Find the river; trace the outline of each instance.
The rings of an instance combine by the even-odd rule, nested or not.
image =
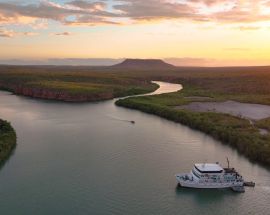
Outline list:
[[[17,132],[18,144],[13,154],[0,171],[0,213],[4,215],[26,215],[33,214],[37,215],[60,214],[70,215],[99,214],[154,214],[194,214],[198,215],[219,214],[269,214],[270,206],[270,171],[260,166],[252,163],[232,149],[204,134],[179,124],[148,114],[115,106],[113,100],[103,102],[76,104],[39,100],[14,95],[0,90],[0,118],[10,121]],[[230,159],[231,163],[246,179],[256,181],[256,188],[247,188],[244,194],[234,193],[229,190],[198,190],[178,188],[175,178],[176,173],[189,171],[195,162],[214,162],[219,161],[226,166],[226,156]],[[124,120],[135,120],[135,125]],[[170,87],[170,84],[164,86]]]

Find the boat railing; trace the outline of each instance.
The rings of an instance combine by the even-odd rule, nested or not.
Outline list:
[[[224,168],[225,173],[237,173],[238,174],[236,170],[233,168]]]

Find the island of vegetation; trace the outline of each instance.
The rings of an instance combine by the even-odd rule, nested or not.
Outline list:
[[[0,164],[2,164],[8,159],[16,145],[16,134],[13,128],[10,124],[10,123],[1,119],[0,120]]]
[[[55,66],[9,66],[0,66],[0,89],[9,91],[19,95],[29,96],[30,97],[44,99],[58,100],[70,102],[82,102],[97,101],[138,94],[142,94],[154,91],[157,87],[157,86],[144,79],[139,77],[129,76],[115,72],[111,72],[110,67],[77,67]]]
[[[138,110],[163,117],[183,124],[208,134],[224,143],[228,144],[253,161],[270,166],[270,117],[257,120],[252,120],[239,115],[226,114],[215,111],[195,111],[181,107],[194,102],[221,102],[232,101],[246,103],[270,105],[270,67],[237,67],[215,68],[181,67],[175,67],[158,60],[131,60],[109,67],[91,67],[37,66],[0,66],[0,89],[11,91],[17,94],[39,98],[76,102],[87,101],[96,101],[129,95],[142,94],[153,91],[158,87],[150,82],[154,80],[182,84],[184,89],[179,92],[161,95],[129,98],[116,101],[117,105]]]

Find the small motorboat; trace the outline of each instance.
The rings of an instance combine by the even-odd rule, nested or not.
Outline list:
[[[244,182],[244,186],[251,187],[255,187],[255,182],[251,181],[252,182]]]

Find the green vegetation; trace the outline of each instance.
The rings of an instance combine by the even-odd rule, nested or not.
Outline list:
[[[116,97],[146,93],[154,91],[157,87],[157,86],[150,83],[142,78],[136,78],[105,71],[100,71],[96,72],[95,68],[73,67],[40,67],[30,66],[26,67],[14,66],[0,66],[0,89],[7,90],[19,94],[39,98],[78,102],[83,101],[93,101],[109,99]]]
[[[242,102],[247,102],[265,104],[270,104],[270,67],[243,67],[221,68],[186,68],[137,70],[133,68],[97,67],[82,67],[60,66],[0,66],[0,89],[8,90],[17,94],[41,98],[64,100],[81,101],[91,101],[136,94],[146,93],[154,90],[157,87],[149,82],[152,80],[158,80],[178,83],[182,83],[185,87],[189,89],[188,95],[193,96],[208,96],[213,97],[217,100],[225,100],[230,99]]]
[[[239,117],[235,117],[227,114],[208,112],[204,113],[198,112],[194,112],[187,110],[177,109],[176,106],[187,104],[194,100],[199,101],[219,101],[230,99],[241,101],[258,101],[257,98],[249,98],[248,94],[236,94],[238,93],[227,94],[221,91],[213,91],[209,88],[203,88],[198,85],[187,84],[183,91],[175,93],[145,97],[139,97],[120,100],[116,102],[117,105],[140,110],[147,113],[154,114],[173,121],[178,122],[208,134],[226,144],[228,144],[236,149],[250,159],[264,164],[270,166],[270,134],[262,135],[258,128],[262,128],[270,130],[270,119],[260,121],[253,125],[247,120]],[[268,103],[265,99],[263,103]],[[229,88],[223,88],[227,90]]]
[[[14,130],[10,124],[6,121],[0,119],[0,162],[1,164],[7,160],[11,154],[16,145],[16,134]]]
[[[270,118],[267,118],[256,122],[256,126],[262,129],[266,129],[266,130],[270,131]]]
[[[215,113],[199,113],[175,108],[180,105],[187,104],[194,101],[221,101],[232,100],[242,102],[265,104],[270,105],[270,67],[242,67],[220,68],[183,68],[148,70],[137,70],[133,68],[101,67],[70,67],[36,66],[0,66],[0,89],[8,90],[18,94],[40,98],[64,100],[65,101],[94,101],[129,95],[151,92],[157,87],[149,82],[152,80],[157,80],[183,84],[184,90],[180,92],[163,95],[155,96],[132,98],[118,101],[117,104],[126,107],[136,109],[163,117],[189,126],[192,128],[202,131],[236,148],[240,152],[255,161],[270,165],[270,134],[263,135],[259,132],[259,128],[270,130],[270,120],[268,119],[259,121],[252,125],[247,120],[225,114]]]

